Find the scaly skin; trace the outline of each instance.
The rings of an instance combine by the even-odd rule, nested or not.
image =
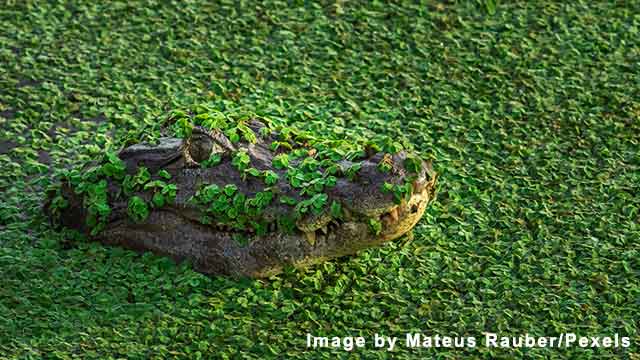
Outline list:
[[[208,224],[202,224],[203,207],[190,200],[204,184],[235,184],[239,190],[249,197],[266,188],[262,179],[244,177],[231,163],[232,154],[239,149],[246,149],[250,157],[251,166],[259,170],[270,170],[279,174],[279,181],[271,187],[276,196],[286,195],[299,201],[304,198],[286,181],[286,170],[273,168],[272,159],[276,154],[269,146],[278,134],[262,136],[253,144],[243,141],[233,144],[220,132],[195,128],[191,137],[185,140],[169,137],[161,138],[158,145],[137,144],[124,149],[119,155],[126,165],[128,173],[134,174],[140,166],[146,167],[153,174],[162,169],[167,170],[172,176],[170,181],[178,186],[175,202],[153,209],[144,221],[136,222],[127,217],[127,201],[112,194],[120,193],[121,185],[113,181],[109,182],[109,200],[111,211],[105,229],[91,238],[108,244],[170,256],[177,261],[189,259],[196,270],[208,274],[222,274],[236,276],[265,277],[278,273],[287,265],[301,267],[328,259],[346,255],[395,239],[410,231],[420,219],[429,203],[434,197],[436,176],[429,163],[424,163],[420,172],[413,175],[413,194],[399,204],[394,202],[392,194],[381,191],[382,183],[402,184],[407,175],[402,165],[407,153],[400,152],[391,156],[380,153],[371,154],[361,161],[362,167],[353,181],[341,176],[335,186],[325,191],[331,201],[340,203],[345,211],[340,219],[333,219],[327,210],[317,214],[308,214],[298,219],[293,233],[280,231],[273,226],[277,218],[291,215],[294,207],[273,200],[265,209],[261,216],[268,225],[268,232],[257,235],[252,228],[238,229],[214,220]],[[85,221],[87,213],[81,200],[69,186],[63,185],[62,193],[69,202],[69,208],[61,214],[60,221],[63,225],[89,233]],[[210,168],[202,168],[199,164],[213,152],[222,154],[222,163]],[[235,232],[249,237],[249,243],[243,246],[232,238]],[[378,220],[382,226],[377,235],[370,227],[369,219]],[[377,165],[383,160],[391,165],[391,171],[381,172]],[[257,134],[263,124],[253,120],[249,125]],[[138,191],[138,196],[150,202],[150,194]],[[353,162],[341,160],[343,168],[349,167]]]

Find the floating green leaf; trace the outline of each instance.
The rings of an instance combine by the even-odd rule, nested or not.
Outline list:
[[[143,199],[138,196],[133,196],[129,199],[128,208],[128,214],[131,219],[136,222],[141,222],[145,220],[149,215],[149,209],[147,205]]]

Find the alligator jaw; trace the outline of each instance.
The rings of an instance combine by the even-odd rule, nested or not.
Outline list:
[[[167,255],[177,261],[188,260],[192,263],[196,271],[213,275],[231,275],[235,277],[267,277],[280,273],[285,266],[304,267],[329,259],[356,253],[361,250],[393,240],[410,231],[421,218],[427,206],[433,199],[433,183],[430,182],[408,200],[392,210],[396,214],[389,213],[383,214],[380,218],[383,230],[377,235],[372,232],[368,223],[363,220],[333,221],[328,225],[326,234],[322,229],[315,230],[312,235],[296,230],[291,234],[272,232],[260,236],[254,235],[248,245],[240,245],[234,238],[235,231],[228,229],[219,229],[213,232],[211,227],[197,223],[171,211],[153,211],[145,224],[133,224],[125,220],[119,223],[113,223],[95,239],[110,245],[117,245],[139,251],[150,251],[160,255]],[[313,242],[309,241],[308,236],[315,238]]]
[[[330,222],[326,233],[320,229],[312,233],[299,231],[291,235],[273,234],[257,237],[250,243],[246,250],[259,266],[253,269],[247,269],[241,274],[253,277],[267,277],[281,272],[284,265],[288,264],[301,268],[333,258],[357,253],[358,251],[393,240],[409,232],[421,218],[429,203],[433,200],[436,178],[435,173],[430,181],[418,187],[409,200],[403,202],[389,212],[381,215],[382,231],[376,236],[371,230],[368,223],[361,221]],[[313,237],[313,242],[309,241],[309,237]]]

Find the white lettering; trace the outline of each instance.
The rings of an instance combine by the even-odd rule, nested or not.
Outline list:
[[[622,347],[627,348],[632,345],[630,337],[621,336],[617,333],[606,336],[580,336],[574,333],[561,333],[557,336],[534,336],[527,333],[515,336],[500,336],[500,334],[489,332],[484,332],[484,346],[488,348],[547,348],[577,347],[584,348],[612,348]],[[472,336],[452,336],[433,334],[426,336],[421,333],[406,333],[403,345],[407,348],[474,348],[481,341]],[[330,337],[326,336],[315,336],[306,332],[305,344],[307,348],[340,348],[345,351],[350,352],[357,348],[364,348],[367,344],[366,337],[356,336],[347,336],[343,337],[337,336]],[[397,337],[374,333],[372,339],[373,347],[391,352],[395,350],[399,342]]]
[[[623,347],[627,348],[630,347],[630,341],[629,337],[623,337],[621,338],[622,346]]]
[[[589,344],[589,339],[586,337],[580,337],[578,341],[579,346],[582,347],[587,347]]]
[[[438,348],[441,346],[440,340],[441,342],[440,336],[436,334],[433,338],[433,339],[435,342],[435,347]]]
[[[388,350],[392,352],[395,346],[396,340],[397,342],[397,337],[387,337],[387,340],[389,344]]]
[[[518,348],[523,346],[523,338],[520,336],[513,338],[513,347],[517,347]]]
[[[318,347],[328,347],[329,345],[329,341],[328,337],[314,337],[313,347],[315,348]]]
[[[341,348],[347,351],[352,351],[356,347],[360,348],[365,346],[366,342],[364,337],[339,337],[337,336],[329,338],[330,337],[316,337],[307,332],[306,339],[306,346],[316,348],[327,348],[325,347]]]
[[[405,344],[406,342],[406,347],[419,347],[420,345],[420,334],[418,333],[413,334],[407,333],[406,335]]]
[[[377,333],[375,333],[374,336],[374,347],[379,348],[384,346],[385,341],[383,336],[381,336]]]
[[[538,347],[546,347],[547,345],[547,338],[543,336],[538,338],[537,343]]]
[[[432,347],[433,346],[432,337],[428,336],[429,337],[423,337],[422,346],[428,348]]]
[[[510,341],[509,337],[501,337],[500,340],[500,347],[505,348],[509,348],[510,346]]]
[[[497,347],[497,334],[493,333],[485,333],[485,346],[488,347]]]
[[[443,336],[445,337],[442,337],[442,346],[445,347],[451,347],[452,341],[451,337],[447,336]]]
[[[475,337],[469,337],[467,338],[468,342],[467,345],[472,348],[475,348],[476,346],[476,341]]]
[[[347,351],[351,351],[353,350],[354,340],[352,337],[345,337],[343,340],[343,348]]]

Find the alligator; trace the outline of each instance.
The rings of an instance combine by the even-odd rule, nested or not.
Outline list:
[[[173,133],[164,132],[152,141],[144,141],[127,146],[117,153],[107,153],[102,161],[87,169],[64,171],[59,182],[50,188],[44,209],[54,224],[77,230],[94,240],[138,251],[148,251],[180,261],[189,260],[196,271],[212,275],[267,277],[280,273],[288,266],[303,267],[326,260],[351,254],[398,238],[412,230],[434,197],[437,176],[430,163],[405,150],[387,152],[379,145],[346,140],[326,140],[255,118],[215,126],[189,114],[182,114],[171,119]]]

